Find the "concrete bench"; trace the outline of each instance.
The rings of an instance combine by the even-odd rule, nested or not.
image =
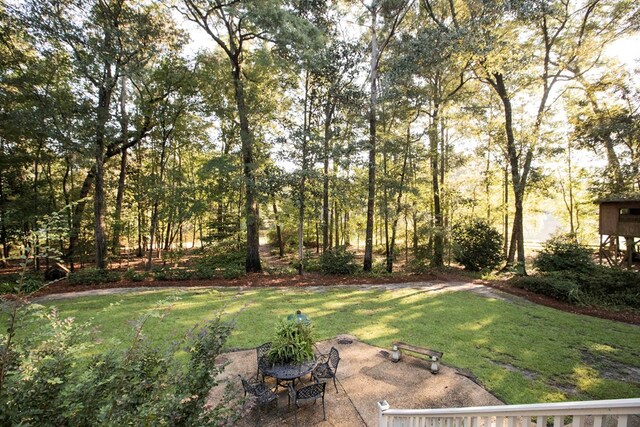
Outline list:
[[[397,362],[401,356],[401,350],[408,351],[414,353],[423,355],[429,357],[431,361],[430,371],[435,375],[439,370],[439,362],[443,356],[443,352],[436,351],[413,345],[402,342],[394,342],[392,349],[392,360]],[[397,360],[394,354],[397,350]]]

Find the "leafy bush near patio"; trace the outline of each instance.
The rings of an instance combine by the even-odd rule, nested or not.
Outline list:
[[[309,322],[290,320],[283,320],[277,325],[275,337],[272,341],[272,346],[266,356],[269,361],[274,364],[290,364],[301,363],[310,360],[314,357],[313,344],[314,346],[313,327]]]
[[[118,273],[104,269],[90,268],[84,268],[68,274],[68,283],[71,285],[86,285],[104,283],[120,281],[120,277]]]
[[[463,223],[455,225],[452,229],[453,247],[453,252],[455,260],[464,266],[465,269],[471,271],[478,271],[489,268],[494,268],[503,260],[502,253],[502,236],[498,231],[485,221],[476,219],[468,223]]]
[[[595,266],[590,249],[578,243],[573,235],[569,234],[562,234],[553,237],[544,243],[543,247],[534,261],[534,266],[539,270],[543,272],[560,271],[570,271],[589,274]]]
[[[215,408],[207,408],[206,404],[211,388],[217,386],[216,375],[223,370],[224,365],[216,365],[216,360],[233,328],[231,323],[223,321],[219,316],[199,327],[194,327],[188,335],[164,348],[157,348],[144,338],[142,330],[148,316],[162,317],[163,311],[156,311],[137,321],[132,339],[125,350],[114,348],[95,356],[87,363],[83,358],[93,344],[89,324],[75,324],[72,318],[61,319],[55,309],[48,310],[28,306],[20,310],[32,310],[28,318],[43,317],[45,321],[33,336],[11,346],[5,359],[4,354],[5,346],[0,348],[1,360],[6,360],[2,372],[6,373],[0,382],[0,425],[138,425],[142,422],[146,425],[232,425],[235,418],[230,394]],[[188,357],[186,364],[177,358],[179,350],[186,352]]]
[[[340,246],[324,253],[319,259],[319,270],[326,274],[352,274],[359,268],[354,262],[355,255],[351,252],[347,251],[345,246]]]

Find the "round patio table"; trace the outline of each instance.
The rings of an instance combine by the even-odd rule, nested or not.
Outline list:
[[[310,374],[317,364],[317,360],[312,360],[297,364],[281,364],[271,365],[267,363],[260,368],[264,375],[272,377],[276,379],[276,385],[275,390],[276,392],[279,385],[286,387],[285,382],[295,382],[295,380],[305,375]]]

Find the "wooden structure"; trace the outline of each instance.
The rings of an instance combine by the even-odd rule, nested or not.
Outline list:
[[[632,199],[603,199],[596,202],[599,206],[599,224],[600,244],[599,253],[600,263],[605,258],[610,265],[625,265],[629,268],[633,267],[634,253],[637,257],[638,252],[636,246],[640,241],[636,242],[635,238],[640,238],[640,198]],[[624,238],[626,245],[626,251],[620,249],[620,237]]]

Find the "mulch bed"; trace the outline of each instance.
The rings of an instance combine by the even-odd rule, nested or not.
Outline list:
[[[175,287],[253,287],[257,288],[274,287],[293,287],[376,284],[403,283],[429,281],[469,281],[468,277],[449,272],[443,273],[411,274],[375,277],[367,276],[333,276],[314,273],[307,273],[302,276],[284,276],[264,274],[250,274],[237,279],[222,279],[171,281],[157,281],[151,280],[139,282],[123,281],[93,285],[69,285],[66,280],[54,283],[38,292],[35,296],[101,289],[122,288],[152,288]],[[636,312],[613,311],[594,307],[581,307],[570,305],[554,299],[514,287],[503,281],[495,281],[473,280],[473,281],[498,290],[524,298],[532,302],[564,311],[633,324],[640,325],[640,313]]]

